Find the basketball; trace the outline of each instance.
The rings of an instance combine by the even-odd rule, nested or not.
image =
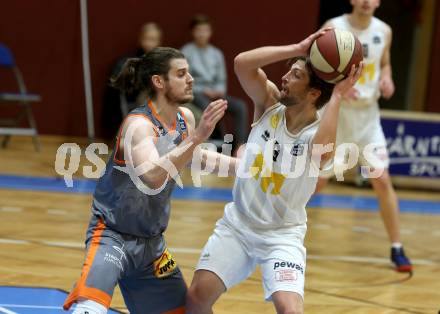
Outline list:
[[[333,29],[328,31],[323,35],[316,39],[313,43],[310,50],[310,58],[313,69],[317,76],[330,83],[336,83],[344,78],[348,75],[353,64],[358,65],[363,59],[362,45],[355,35],[349,31],[338,29]]]

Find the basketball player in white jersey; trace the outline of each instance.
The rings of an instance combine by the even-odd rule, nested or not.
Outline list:
[[[306,263],[306,250],[303,245],[306,229],[306,217],[305,206],[314,191],[321,166],[332,155],[311,147],[335,142],[340,99],[353,86],[362,72],[362,65],[357,69],[353,66],[348,78],[334,86],[319,79],[312,71],[309,59],[305,57],[313,41],[327,30],[322,30],[310,36],[298,44],[264,47],[242,53],[235,58],[235,70],[242,86],[255,104],[254,123],[238,170],[233,192],[233,202],[226,205],[224,216],[217,223],[214,231],[202,252],[187,298],[187,314],[212,313],[212,306],[222,293],[250,276],[257,264],[261,266],[266,300],[272,300],[278,313],[303,313],[304,278]],[[282,78],[281,90],[268,79],[262,67],[286,59],[290,60],[290,69]],[[321,118],[316,111],[328,102],[327,109]]]
[[[375,11],[380,4],[380,0],[350,0],[353,7],[352,13],[343,15],[332,19],[325,23],[323,27],[334,27],[349,30],[357,36],[363,47],[365,67],[361,77],[355,86],[348,93],[341,106],[336,141],[337,145],[344,143],[354,143],[358,145],[360,156],[359,161],[361,165],[370,166],[376,170],[383,170],[382,175],[376,178],[371,178],[371,183],[379,199],[380,213],[391,243],[391,260],[394,264],[397,271],[404,272],[412,272],[412,266],[405,254],[402,246],[400,236],[398,199],[392,185],[388,169],[389,162],[386,147],[386,142],[380,122],[378,99],[381,96],[388,100],[393,94],[395,89],[392,77],[392,72],[390,60],[390,49],[392,37],[392,30],[388,25],[373,16]],[[367,144],[374,144],[375,163],[366,159],[361,155]],[[318,191],[323,188],[332,172],[324,173],[318,183]],[[338,159],[334,160],[334,169],[339,168]]]

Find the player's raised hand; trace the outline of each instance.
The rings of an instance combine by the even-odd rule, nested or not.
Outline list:
[[[317,38],[323,35],[328,31],[334,28],[330,27],[326,27],[322,29],[321,29],[307,37],[307,38],[303,40],[299,43],[297,44],[297,48],[300,54],[305,56],[309,54],[310,47]]]
[[[224,115],[227,108],[227,100],[220,99],[210,103],[204,111],[198,126],[195,130],[194,135],[197,142],[202,142],[209,138],[218,122]]]
[[[347,93],[352,89],[360,77],[362,73],[364,66],[364,62],[360,62],[358,67],[357,67],[353,64],[349,74],[346,78],[336,84],[333,91],[333,94],[337,94],[342,97],[346,97]]]

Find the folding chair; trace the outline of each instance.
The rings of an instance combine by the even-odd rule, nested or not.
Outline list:
[[[11,135],[23,135],[32,136],[34,145],[36,150],[40,151],[40,144],[35,120],[32,112],[31,105],[32,102],[39,102],[41,99],[40,95],[28,93],[21,72],[15,63],[14,57],[8,47],[1,43],[0,44],[0,67],[11,70],[19,87],[19,92],[0,92],[0,103],[4,105],[7,104],[13,104],[18,105],[23,108],[23,110],[16,119],[0,120],[3,127],[0,127],[0,134],[5,136],[1,144],[4,149],[10,140]],[[19,127],[21,122],[26,118],[29,128]]]

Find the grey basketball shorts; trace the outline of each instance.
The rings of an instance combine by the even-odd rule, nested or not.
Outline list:
[[[143,238],[119,233],[107,228],[101,219],[93,217],[90,223],[86,243],[86,255],[80,279],[76,283],[73,289],[65,301],[64,306],[65,310],[69,309],[71,305],[79,299],[88,299],[99,303],[109,308],[115,286],[119,284],[122,293],[127,307],[131,314],[161,313],[185,313],[184,309],[187,288],[180,270],[167,248],[163,236],[159,235],[153,238]]]

